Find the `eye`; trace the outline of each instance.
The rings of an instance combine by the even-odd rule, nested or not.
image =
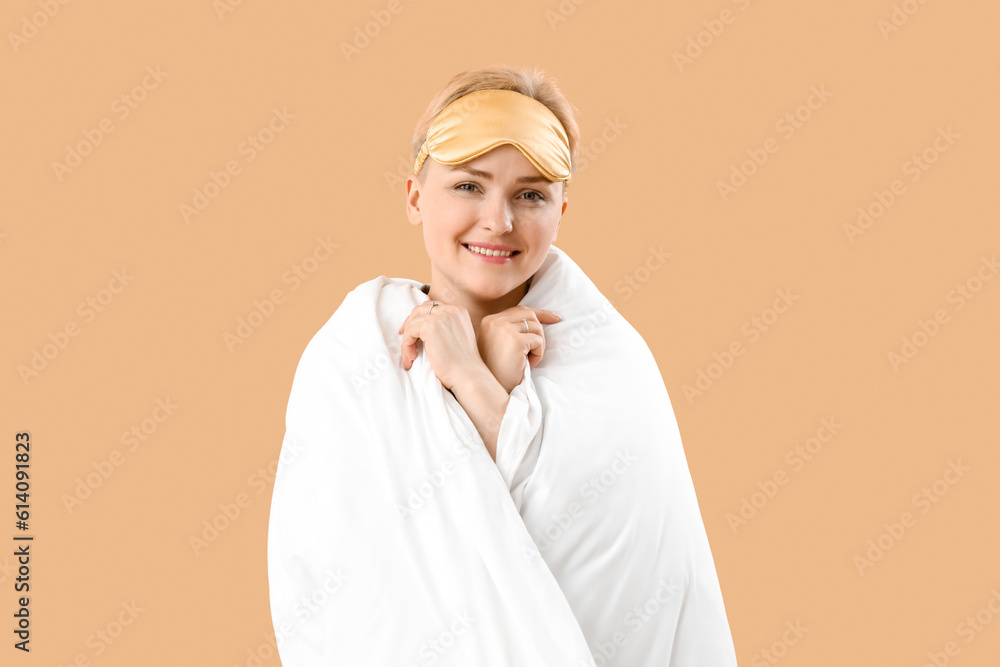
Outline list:
[[[523,193],[522,197],[526,197],[526,201],[537,203],[540,203],[546,201],[545,196],[539,192],[535,191],[528,191]]]
[[[477,188],[476,184],[465,182],[467,183],[461,183],[455,186],[455,190],[456,189],[466,192],[474,192]],[[469,186],[467,190],[465,186]]]

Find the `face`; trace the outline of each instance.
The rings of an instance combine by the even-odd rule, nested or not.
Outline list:
[[[501,304],[504,308],[516,305],[526,292],[525,283],[540,267],[556,237],[560,220],[568,203],[563,183],[547,181],[524,155],[513,145],[502,145],[476,159],[454,167],[444,166],[428,158],[421,171],[421,177],[411,176],[407,181],[407,214],[411,224],[422,225],[425,246],[432,265],[431,289],[440,295],[462,294],[468,299],[484,303],[507,299],[514,302]],[[485,257],[470,250],[469,245],[516,251],[509,257]]]

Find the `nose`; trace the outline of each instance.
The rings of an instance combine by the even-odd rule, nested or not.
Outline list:
[[[481,211],[481,223],[484,228],[488,229],[498,236],[506,233],[512,230],[513,226],[513,212],[510,203],[503,197],[487,198]]]

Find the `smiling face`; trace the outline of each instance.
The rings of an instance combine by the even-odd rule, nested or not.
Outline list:
[[[422,225],[425,245],[432,267],[431,290],[443,301],[455,303],[469,302],[496,312],[518,304],[526,291],[526,281],[540,268],[556,238],[559,223],[567,204],[564,183],[547,181],[524,155],[513,145],[502,145],[475,159],[454,167],[441,165],[432,159],[426,161],[419,176],[410,176],[407,181],[407,214],[411,224]],[[484,249],[510,251],[510,257],[486,256],[471,250],[469,245]]]

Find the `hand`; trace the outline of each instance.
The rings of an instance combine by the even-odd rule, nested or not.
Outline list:
[[[429,315],[430,301],[417,305],[404,321],[399,330],[402,335],[401,348],[404,370],[410,369],[417,355],[416,345],[418,340],[423,341],[424,350],[433,371],[444,387],[450,390],[457,384],[466,380],[472,375],[486,369],[478,350],[475,334],[468,311],[464,307],[438,302]]]
[[[524,378],[524,360],[527,355],[530,368],[534,369],[544,356],[545,342],[542,324],[550,324],[559,322],[561,318],[548,310],[519,305],[483,318],[477,343],[480,356],[494,376],[509,394]],[[523,319],[527,321],[529,332],[526,334]]]

